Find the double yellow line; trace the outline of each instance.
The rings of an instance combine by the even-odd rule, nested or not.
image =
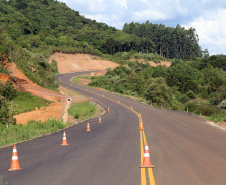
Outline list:
[[[150,184],[151,185],[155,185],[155,182],[153,173],[152,168],[147,168],[147,172],[148,174],[146,177],[146,168],[141,168],[141,185],[147,185],[147,180],[149,180]],[[85,89],[78,87],[75,88],[77,88],[82,90],[87,91],[91,93],[102,97],[119,104],[134,112],[139,118],[139,128],[140,126],[141,121],[142,123],[142,119],[136,111],[131,109],[131,108],[119,102],[104,96],[93,92],[88,90],[89,89]],[[146,142],[146,138],[144,130],[145,129],[141,130],[140,131],[140,137],[141,155],[141,165],[143,164],[144,152],[144,146]],[[62,81],[61,78],[62,77],[59,77],[59,81],[64,84],[69,85],[72,87],[75,87],[73,84],[68,84]],[[67,73],[66,75],[63,76],[67,76]]]

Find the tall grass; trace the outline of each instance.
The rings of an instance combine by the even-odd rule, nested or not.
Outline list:
[[[96,108],[95,105],[90,104],[90,102],[86,102],[84,103],[80,103],[72,104],[70,108],[68,110],[68,114],[72,116],[76,119],[78,119],[82,117],[91,116],[95,113]]]
[[[47,106],[50,104],[50,101],[43,99],[43,98],[31,95],[31,93],[27,92],[20,92],[18,96],[13,99],[13,104],[17,106],[15,106],[14,114],[18,114],[29,111],[34,110],[35,110],[35,107],[39,108]]]
[[[41,135],[46,134],[44,133],[54,132],[67,127],[68,125],[63,123],[62,121],[58,121],[53,119],[51,120],[46,121],[43,123],[40,121],[31,121],[27,123],[29,124],[23,125],[19,124],[17,125],[9,125],[9,127],[8,128],[1,124],[0,125],[0,147],[6,145],[14,143],[32,139],[36,138]]]

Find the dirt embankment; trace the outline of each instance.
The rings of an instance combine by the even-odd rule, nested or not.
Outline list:
[[[2,83],[6,83],[6,82],[11,80],[9,76],[9,75],[2,73],[0,73],[0,82]]]
[[[160,65],[168,67],[170,67],[171,63],[172,62],[166,61],[162,61],[158,63],[156,63],[152,61],[146,61],[142,59],[140,59],[137,61],[144,63],[148,63],[152,66],[155,67]],[[130,61],[136,61],[136,59],[130,59]]]
[[[108,68],[112,68],[113,69],[118,66],[120,65],[118,64],[110,61],[102,60],[99,57],[88,54],[67,54],[56,52],[50,56],[48,61],[50,62],[53,60],[55,60],[57,62],[58,70],[60,74],[65,73],[76,72],[80,71],[99,70],[104,70]]]

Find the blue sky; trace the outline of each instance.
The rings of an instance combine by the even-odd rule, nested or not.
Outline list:
[[[222,54],[226,55],[226,0],[191,0],[187,1],[183,0],[60,0],[61,2],[65,2],[67,6],[74,10],[79,11],[80,15],[83,15],[87,18],[94,19],[98,22],[102,22],[121,30],[124,24],[134,22],[145,23],[148,19],[150,23],[163,24],[167,26],[174,27],[179,24],[187,29],[191,27],[195,28],[199,38],[199,43],[203,50],[207,48],[209,51],[210,55],[218,54]]]

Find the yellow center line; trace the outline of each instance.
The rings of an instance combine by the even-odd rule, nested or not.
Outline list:
[[[135,113],[139,118],[139,128],[140,128],[140,124],[142,120],[142,118],[140,118],[138,113],[134,110],[131,110],[131,108],[121,103],[119,103],[119,102],[104,96],[93,92],[88,90],[89,89],[85,89],[78,87],[76,87],[76,88],[87,91],[91,93],[102,97],[119,104],[127,108]],[[145,133],[143,128],[142,132],[140,129],[140,138],[141,152],[141,165],[143,164],[144,152],[144,146],[146,143],[146,138]],[[141,168],[141,185],[147,185],[146,176],[145,172],[146,168]],[[149,176],[150,185],[155,185],[155,182],[153,173],[152,168],[148,168],[148,172]],[[68,84],[62,81],[61,78],[62,77],[59,77],[59,81],[67,85],[69,85],[73,87],[74,87],[73,84]],[[65,74],[64,76],[66,76]]]

